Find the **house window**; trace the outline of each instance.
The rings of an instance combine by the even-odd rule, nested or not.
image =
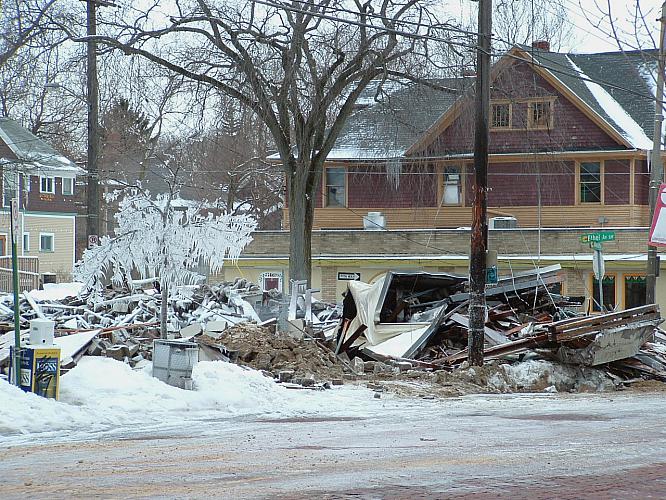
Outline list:
[[[54,233],[40,233],[40,249],[39,247],[40,252],[54,252]]]
[[[70,196],[74,194],[74,179],[72,178],[62,178],[62,194],[68,196]]]
[[[3,192],[3,206],[8,207],[11,205],[11,200],[16,197],[17,193],[17,173],[10,171],[3,171],[3,182],[2,186]]]
[[[615,276],[611,275],[607,275],[603,277],[602,284],[604,308],[605,312],[612,311],[615,309],[616,301],[616,297]],[[593,275],[592,282],[592,298],[593,296],[592,310],[598,312],[600,311],[599,284],[598,280]]]
[[[600,203],[602,200],[601,164],[598,162],[586,162],[580,164],[579,180],[580,192],[580,203]]]
[[[459,205],[461,202],[461,175],[460,168],[456,167],[445,167],[443,174],[443,189],[442,204],[447,205]]]
[[[491,128],[496,129],[503,129],[511,127],[511,103],[491,103]]]
[[[549,129],[553,128],[553,111],[552,113],[553,102],[549,100],[538,101],[532,101],[528,102],[528,129]]]
[[[346,196],[345,191],[346,177],[345,168],[326,168],[326,207],[341,207],[346,206]]]
[[[30,244],[29,233],[24,231],[23,235],[22,244],[22,248],[24,253],[30,251]]]
[[[628,309],[645,305],[646,299],[646,277],[643,275],[624,275],[624,289],[625,309]]]
[[[55,186],[54,177],[50,177],[40,176],[40,193],[46,193],[55,194]]]
[[[259,281],[262,291],[266,291],[270,290],[275,289],[281,292],[282,290],[282,273],[276,272],[265,272],[260,274]]]

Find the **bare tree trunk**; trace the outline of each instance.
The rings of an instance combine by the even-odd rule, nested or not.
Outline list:
[[[312,229],[314,213],[314,198],[317,192],[307,186],[308,169],[300,166],[290,169],[292,174],[288,174],[289,183],[288,190],[290,233],[290,250],[289,271],[290,279],[299,280],[307,280],[309,286],[311,282],[311,249]]]
[[[165,282],[161,282],[161,301],[160,324],[160,335],[161,339],[167,339],[167,319],[168,309],[167,305],[168,301],[168,284]]]

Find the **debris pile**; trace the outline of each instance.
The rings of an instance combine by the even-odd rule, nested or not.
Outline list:
[[[657,305],[650,305],[613,313],[582,317],[576,309],[582,305],[583,298],[567,297],[557,293],[563,280],[559,265],[500,280],[497,285],[486,290],[488,313],[485,328],[484,359],[522,360],[526,355],[563,364],[599,368],[619,382],[630,383],[641,378],[655,378],[666,381],[666,336],[659,332],[658,325],[662,322]],[[357,282],[350,282],[343,304],[343,319],[335,337],[336,353],[355,362],[356,358],[391,364],[402,369],[451,370],[464,364],[467,358],[468,315],[469,294],[465,291],[466,277],[440,273],[411,272],[391,272],[373,285]]]
[[[343,377],[343,364],[337,360],[332,351],[313,338],[296,338],[286,333],[277,332],[274,326],[261,326],[249,323],[242,323],[219,332],[213,332],[209,330],[194,338],[209,359],[220,359],[215,353],[211,354],[211,348],[222,354],[231,361],[270,373],[282,382],[297,382],[308,386],[308,381],[339,379]]]

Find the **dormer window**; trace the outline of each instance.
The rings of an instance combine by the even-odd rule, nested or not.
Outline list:
[[[507,102],[493,102],[491,105],[491,129],[511,129],[511,116],[512,112],[511,103]]]

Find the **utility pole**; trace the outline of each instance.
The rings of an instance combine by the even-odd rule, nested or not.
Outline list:
[[[666,57],[665,53],[666,19],[666,1],[662,4],[661,19],[657,81],[653,143],[651,155],[651,165],[649,205],[652,220],[655,210],[660,185],[664,180],[664,170],[661,155],[662,143],[664,76]],[[648,245],[648,253],[646,279],[646,304],[652,304],[656,302],[656,280],[658,273],[659,261],[656,247]]]
[[[96,35],[96,0],[86,0],[87,6],[87,103],[88,107],[87,122],[87,168],[88,172],[87,193],[87,231],[88,242],[99,237],[100,231],[99,219],[100,209],[98,160],[99,156],[99,94],[97,72],[97,42],[93,39]]]
[[[16,188],[16,197],[10,201],[11,233],[12,269],[12,279],[14,310],[14,320],[15,340],[13,352],[12,379],[10,382],[17,386],[20,386],[21,358],[21,341],[19,299],[19,275],[18,262],[17,241],[19,229],[19,193],[18,173],[15,174]]]
[[[483,349],[486,308],[485,292],[486,278],[486,262],[488,229],[487,222],[487,180],[488,158],[490,90],[491,38],[492,22],[491,18],[492,0],[479,0],[476,90],[475,106],[474,165],[475,174],[473,206],[473,218],[471,228],[469,324],[468,343],[468,365],[482,366],[484,359]]]

